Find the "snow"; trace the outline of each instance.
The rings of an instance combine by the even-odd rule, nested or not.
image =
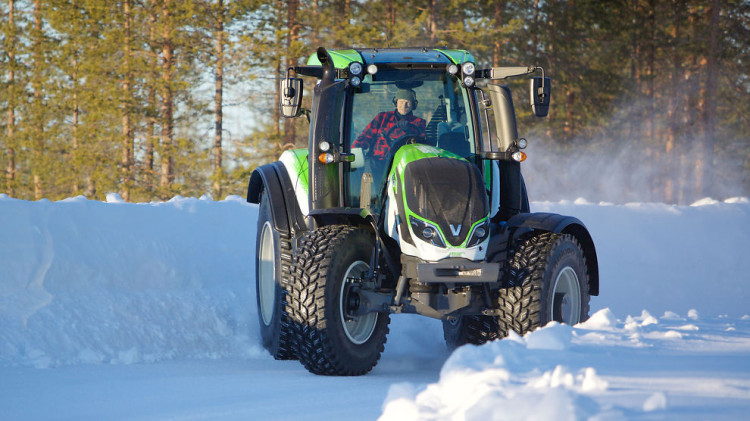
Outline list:
[[[624,321],[615,320],[610,309],[596,312],[589,321],[574,327],[553,323],[522,338],[517,335],[482,346],[465,346],[454,352],[442,367],[439,381],[417,392],[401,385],[388,397],[382,420],[400,419],[403,413],[415,414],[411,419],[461,419],[494,420],[544,419],[617,419],[647,418],[648,413],[658,413],[660,417],[684,417],[691,419],[740,419],[750,404],[750,361],[750,325],[745,321],[728,321],[724,318],[701,320],[699,325],[686,325],[684,320],[658,320],[647,314]],[[728,325],[738,328],[729,335],[726,330]]]
[[[587,225],[597,246],[601,279],[601,296],[592,298],[590,320],[573,327],[553,323],[523,337],[516,335],[481,346],[464,346],[450,354],[444,347],[440,322],[411,315],[393,315],[386,351],[372,373],[358,378],[313,377],[296,361],[274,361],[260,346],[253,280],[257,208],[234,196],[222,201],[177,197],[167,202],[132,204],[111,193],[103,203],[79,197],[58,201],[23,201],[0,196],[0,420],[32,419],[421,419],[492,420],[543,419],[742,419],[750,408],[750,260],[746,257],[750,236],[750,201],[744,197],[720,201],[705,199],[683,207],[648,202],[617,205],[580,200],[532,203],[532,210],[574,215]]]

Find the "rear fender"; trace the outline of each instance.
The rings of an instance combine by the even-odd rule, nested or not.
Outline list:
[[[268,193],[274,227],[275,229],[293,233],[307,230],[307,225],[298,205],[292,185],[286,170],[281,162],[277,161],[257,168],[252,174],[248,186],[247,202],[259,204],[261,195],[264,190]]]
[[[514,243],[521,235],[533,231],[544,231],[571,235],[577,239],[583,250],[590,282],[589,291],[590,295],[595,296],[599,296],[599,279],[598,260],[593,240],[589,232],[583,223],[575,217],[549,213],[523,213],[514,216],[508,220],[506,227],[513,232],[512,237]]]

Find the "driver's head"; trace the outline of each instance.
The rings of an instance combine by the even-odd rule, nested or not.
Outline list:
[[[413,111],[416,107],[417,100],[416,99],[416,95],[414,91],[410,89],[399,89],[396,94],[395,98],[396,108],[398,113],[402,115],[406,115]]]

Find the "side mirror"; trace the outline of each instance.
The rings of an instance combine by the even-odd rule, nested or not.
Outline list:
[[[532,77],[530,80],[530,101],[533,113],[539,117],[546,117],[548,114],[550,104],[551,82],[550,77]]]
[[[280,91],[281,95],[280,102],[281,113],[284,117],[289,118],[298,117],[301,113],[302,95],[303,97],[302,78],[283,78],[281,81]]]

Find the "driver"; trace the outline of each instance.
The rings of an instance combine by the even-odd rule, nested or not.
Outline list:
[[[418,141],[424,143],[425,137],[426,121],[413,115],[413,111],[417,106],[416,93],[411,89],[399,89],[393,100],[396,109],[392,111],[380,112],[368,125],[360,135],[353,143],[351,147],[371,148],[371,155],[377,159],[383,160],[389,153],[393,141],[407,135],[416,137]]]

